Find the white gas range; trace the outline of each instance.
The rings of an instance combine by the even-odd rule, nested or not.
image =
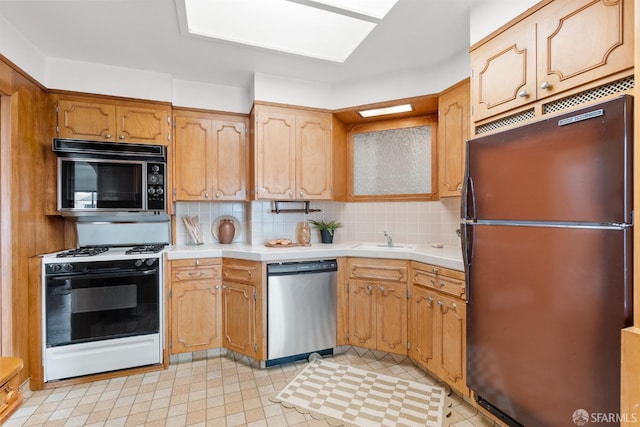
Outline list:
[[[91,218],[76,221],[78,248],[44,256],[42,266],[43,288],[43,354],[44,382],[163,363],[164,310],[163,272],[162,251],[169,242],[170,222],[157,220],[151,221],[108,221]]]

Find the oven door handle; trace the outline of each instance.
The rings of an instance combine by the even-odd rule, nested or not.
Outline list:
[[[126,270],[116,270],[109,272],[100,271],[88,273],[84,272],[78,272],[55,276],[47,276],[46,280],[68,280],[71,278],[96,279],[114,277],[139,276],[144,276],[158,274],[158,268],[153,268],[155,269],[143,270],[128,269]]]

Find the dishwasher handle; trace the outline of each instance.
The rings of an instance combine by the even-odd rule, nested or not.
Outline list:
[[[337,260],[321,260],[317,261],[292,262],[267,264],[267,275],[270,276],[313,273],[332,272],[337,271]]]

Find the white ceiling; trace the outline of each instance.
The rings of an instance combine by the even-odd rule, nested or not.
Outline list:
[[[47,57],[81,61],[169,74],[176,79],[238,87],[250,87],[254,72],[333,85],[343,85],[363,79],[369,79],[409,70],[431,70],[469,47],[469,8],[476,0],[400,0],[384,19],[344,63],[338,63],[308,58],[227,42],[183,35],[180,30],[175,0],[0,0],[0,14]],[[237,0],[246,2],[248,7],[259,0]]]

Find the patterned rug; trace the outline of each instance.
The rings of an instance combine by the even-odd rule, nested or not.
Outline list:
[[[309,413],[316,418],[322,417],[331,425],[379,426],[428,426],[438,427],[442,425],[444,404],[446,395],[444,388],[428,385],[371,372],[322,360],[318,360],[307,365],[274,399],[287,407],[294,407],[300,412]]]

